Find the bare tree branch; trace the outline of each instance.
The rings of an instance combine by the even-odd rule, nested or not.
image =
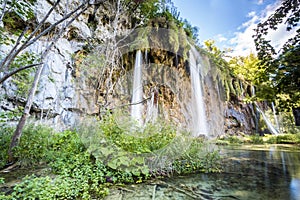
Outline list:
[[[85,11],[87,7],[83,8],[85,5],[89,5],[86,1],[79,6],[74,10],[71,12],[67,14],[61,19],[43,31],[35,37],[33,39],[34,34],[38,32],[40,28],[44,23],[56,6],[59,4],[60,0],[57,0],[55,4],[51,8],[43,19],[23,44],[22,46],[17,49],[18,46],[21,40],[28,29],[28,26],[22,33],[19,37],[17,42],[16,44],[10,52],[4,59],[1,63],[0,67],[3,71],[7,70],[8,66],[12,63],[15,58],[21,51],[25,49],[31,45],[54,28],[59,24],[66,21],[69,18],[75,13],[82,9],[79,13],[75,15],[72,20],[68,24],[72,23],[81,13]],[[0,84],[2,83],[1,81]]]
[[[19,72],[27,69],[32,68],[39,65],[44,64],[42,63],[38,63],[36,64],[32,64],[28,65],[15,69],[7,74],[6,74],[1,78],[0,79],[0,84],[1,84],[10,77]]]
[[[3,60],[2,62],[1,60],[0,69],[2,69],[4,71],[8,70],[8,66],[10,66],[5,64],[5,63],[12,58],[13,54],[13,53],[20,43],[23,37],[29,28],[27,25],[20,35],[17,40],[15,45],[14,46],[8,54]]]
[[[7,3],[8,0],[5,0],[3,4],[2,11],[0,18],[0,25],[2,23],[4,15],[5,15],[5,11]]]

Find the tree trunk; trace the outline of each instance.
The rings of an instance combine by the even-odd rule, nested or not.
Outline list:
[[[19,142],[20,138],[22,134],[22,130],[25,124],[26,120],[28,116],[28,115],[24,113],[19,121],[19,122],[12,138],[8,152],[8,165],[12,164],[14,163],[13,148],[17,146]]]
[[[300,126],[300,107],[296,108],[293,108],[293,110],[292,108],[293,112],[295,123],[296,126]]]
[[[41,64],[35,74],[34,81],[32,85],[31,89],[28,96],[27,102],[24,109],[22,116],[12,137],[12,138],[8,152],[8,161],[9,163],[13,163],[14,162],[13,149],[18,145],[20,138],[22,134],[22,131],[26,121],[30,113],[30,111],[34,98],[35,93],[37,89],[38,83],[40,79],[41,73],[45,65]]]
[[[34,96],[44,67],[44,63],[38,67],[38,68],[35,74],[33,83],[27,99],[27,101],[22,116],[12,137],[12,138],[8,152],[8,164],[12,164],[15,160],[13,152],[13,149],[17,146],[22,135],[22,131],[25,125],[27,119],[30,114],[31,107],[33,103],[34,99]],[[66,30],[67,27],[80,15],[88,8],[88,4],[86,7],[86,3],[83,3],[74,10],[68,14],[65,15],[63,19],[59,23],[57,22],[55,23],[56,25],[63,21],[65,21],[71,16],[79,10],[81,11],[76,14],[70,19],[59,32],[57,35],[44,51],[41,56],[41,60],[43,60],[48,53],[49,51]],[[38,40],[35,38],[36,39],[30,42],[32,42]],[[59,2],[59,0],[56,1]]]

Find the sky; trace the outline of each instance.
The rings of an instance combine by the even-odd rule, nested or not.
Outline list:
[[[259,22],[266,19],[280,4],[279,0],[173,0],[174,5],[180,13],[181,17],[188,20],[192,25],[199,28],[199,40],[201,44],[206,40],[211,39],[215,41],[217,46],[222,49],[227,48],[231,48],[234,55],[247,55],[251,52],[255,53],[255,48],[252,36],[255,32],[253,30]],[[285,31],[285,26],[283,25],[275,32],[271,32],[268,37],[275,42],[272,44],[280,46],[289,37],[291,33],[287,34]]]

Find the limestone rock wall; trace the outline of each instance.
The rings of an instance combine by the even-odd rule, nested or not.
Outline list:
[[[101,82],[98,91],[86,78],[88,73],[94,74],[92,70],[87,70],[83,73],[78,71],[78,56],[82,54],[86,56],[87,52],[106,51],[100,48],[94,48],[96,44],[105,44],[113,40],[117,33],[131,28],[130,14],[120,10],[116,12],[116,5],[109,1],[101,1],[101,3],[93,5],[69,26],[64,34],[57,42],[43,61],[44,68],[34,102],[31,114],[38,119],[53,125],[59,129],[76,125],[80,119],[86,115],[96,115],[101,114],[101,101],[107,100],[108,108],[130,103],[130,92],[127,87],[130,83],[130,76],[124,75],[117,84],[121,83],[107,98],[102,95],[107,92],[107,88],[103,87],[107,82]],[[189,73],[187,60],[188,43],[182,44],[182,32],[177,31],[167,32],[171,39],[164,44],[160,44],[158,39],[163,35],[157,34],[158,38],[150,37],[148,43],[158,47],[162,45],[169,47],[149,51],[147,62],[158,65],[162,64],[170,68],[163,68],[175,72],[178,81],[172,81],[170,76],[159,68],[148,69],[148,74],[144,81],[147,86],[145,93],[149,92],[153,87],[157,87],[160,93],[161,109],[164,113],[165,118],[171,118],[179,123],[187,123],[188,118],[180,113],[189,112],[183,109],[188,106],[183,103],[185,98],[191,95],[186,89],[189,83]],[[216,68],[210,64],[208,58],[203,56],[204,75],[204,88],[207,107],[207,116],[211,125],[217,133],[235,134],[239,132],[252,133],[256,128],[255,112],[252,105],[243,103],[241,99],[237,101],[228,100],[224,97],[226,92],[215,72]],[[25,105],[26,99],[16,95],[17,88],[10,79],[1,85],[0,94],[1,98],[0,107],[0,112],[13,111],[19,106]],[[47,20],[45,25],[50,26],[63,16],[66,10],[70,10],[78,5],[79,0],[62,0],[59,8],[55,10]],[[56,29],[33,44],[26,50],[39,54],[46,48],[55,33],[61,29],[59,25]],[[51,6],[51,1],[41,0],[36,3],[35,10],[36,20],[40,21]],[[133,69],[134,51],[123,55],[123,69],[129,71]],[[162,28],[174,27],[176,25],[166,24],[166,19],[151,20],[149,23]],[[5,55],[10,47],[3,44],[0,48],[0,54]],[[164,84],[155,86],[154,79]],[[121,76],[118,70],[113,76]],[[117,13],[118,17],[118,22],[114,21]]]
[[[103,42],[111,35],[111,23],[107,24],[103,23],[103,17],[108,13],[115,15],[110,9],[114,9],[107,0],[106,2],[90,6],[88,10],[77,18],[66,30],[60,39],[56,42],[54,46],[43,60],[44,67],[37,91],[35,96],[31,114],[39,119],[54,125],[55,127],[62,128],[66,126],[72,126],[76,124],[81,114],[93,114],[98,113],[99,109],[95,101],[95,93],[94,88],[87,84],[84,77],[76,77],[76,62],[73,56],[84,49],[89,45],[89,41],[96,39]],[[1,85],[1,94],[0,112],[3,113],[16,110],[18,106],[24,106],[26,101],[26,97],[16,96],[17,87],[10,78]],[[45,23],[46,26],[51,26],[64,16],[65,12],[69,12],[79,5],[80,1],[74,0],[62,0],[59,5],[47,19]],[[39,55],[47,47],[56,33],[60,31],[63,25],[58,25],[55,29],[38,40],[25,50]],[[51,7],[54,2],[45,0],[41,0],[36,2],[34,9],[36,23],[40,22]],[[5,56],[13,46],[4,45],[0,45],[0,55]],[[89,26],[92,17],[96,27]]]

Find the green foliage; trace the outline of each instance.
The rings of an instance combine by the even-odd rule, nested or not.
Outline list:
[[[174,161],[172,166],[174,171],[179,174],[184,174],[196,172],[220,172],[221,168],[221,159],[219,154],[218,151],[205,150],[205,148],[209,146],[209,144],[204,144],[202,140],[200,139],[193,139],[192,143],[188,150],[178,159]]]
[[[4,184],[5,182],[3,177],[0,177],[0,185]]]
[[[87,179],[83,179],[81,174],[77,178],[72,178],[64,176],[58,176],[54,178],[48,176],[44,177],[39,177],[32,175],[24,178],[21,183],[16,185],[13,190],[13,192],[10,196],[10,198],[17,199],[89,199],[93,198],[89,192],[90,187]],[[98,191],[98,193],[93,193],[93,195],[99,197],[108,193],[108,189],[101,186],[97,185],[97,189],[95,186],[95,192]],[[85,175],[87,178],[88,176],[86,173]]]
[[[97,160],[105,162],[107,166],[114,170],[121,170],[133,177],[136,177],[138,182],[142,181],[145,178],[149,177],[149,169],[146,163],[146,158],[143,154],[152,153],[163,148],[170,143],[175,136],[175,129],[168,125],[164,124],[155,124],[157,125],[150,124],[142,129],[136,129],[134,125],[131,121],[122,121],[123,125],[117,124],[116,116],[112,115],[109,115],[104,117],[101,121],[97,121],[88,123],[87,120],[78,128],[78,132],[79,132],[83,142],[88,149]]]
[[[5,8],[2,7],[4,6],[1,6],[0,11],[0,13],[9,11],[12,12],[13,12],[25,21],[26,21],[34,17],[33,8],[32,2],[33,3],[36,1],[34,0],[27,1],[25,0],[8,0]]]
[[[256,135],[251,135],[249,136],[243,135],[241,136],[228,136],[221,138],[219,138],[216,142],[216,144],[221,145],[233,145],[250,144],[263,144],[264,142],[263,137]]]
[[[4,16],[3,17],[4,29],[0,25],[0,34],[1,32],[0,40],[0,44],[9,44],[9,42],[15,43],[13,42],[16,42],[5,34],[5,30],[17,35],[25,28],[25,23],[23,22],[26,22],[34,17],[33,7],[32,3],[35,1],[17,0],[8,0],[4,8],[4,4],[1,4],[0,11],[0,16],[3,12]]]
[[[258,135],[251,135],[250,137],[250,141],[248,141],[249,143],[254,144],[263,144],[264,143],[263,139],[264,138]]]
[[[273,136],[269,137],[266,141],[266,143],[277,144],[300,144],[300,133],[296,134],[283,134],[275,136]]]
[[[259,64],[260,64],[260,60],[252,53],[249,53],[251,54],[247,56],[243,56],[233,57],[229,62],[229,67],[232,72],[233,76],[237,77],[242,80],[251,83],[255,84],[255,80],[257,79],[258,74],[262,73],[263,72]]]
[[[62,184],[66,186],[59,196],[65,198],[77,198],[79,197],[84,199],[91,198],[91,195],[99,196],[104,195],[108,191],[101,185],[106,182],[108,177],[116,181],[119,179],[118,174],[108,170],[108,168],[100,162],[96,162],[94,163],[87,152],[82,152],[76,155],[61,157],[56,158],[54,162],[50,164],[53,170],[53,172],[57,174],[55,181],[57,180],[61,181],[65,180],[65,183]]]
[[[230,95],[232,94],[237,95],[237,93],[233,85],[233,82],[239,82],[239,79],[235,77],[232,71],[229,66],[229,63],[225,60],[226,56],[226,53],[228,53],[229,49],[222,50],[218,48],[215,44],[215,41],[211,40],[206,40],[204,43],[204,54],[208,56],[209,60],[209,65],[213,65],[215,68],[213,75],[214,78],[216,82],[221,82],[224,88],[225,92],[225,98],[226,100],[230,100]]]
[[[128,134],[119,128],[114,118],[109,116],[108,118],[104,119],[100,127],[106,137],[107,138],[119,147],[128,152],[139,153],[145,153],[152,152],[156,150],[160,149],[167,145],[176,135],[176,130],[170,125],[164,124],[160,125],[156,124],[148,124],[145,128],[138,130],[133,134]]]
[[[49,163],[58,158],[63,157],[67,159],[84,151],[85,149],[78,136],[75,132],[67,131],[55,133],[52,128],[40,124],[36,125],[32,123],[25,126],[22,137],[18,146],[13,150],[21,165],[27,167],[32,166],[43,163]],[[0,153],[1,158],[0,167],[5,165],[7,160],[7,152],[11,137],[14,131],[14,127],[7,126],[3,126],[0,132],[1,139],[0,143],[3,149]]]
[[[22,113],[22,107],[19,107],[15,109],[10,111],[0,111],[0,123],[11,121],[16,121],[21,117]]]
[[[159,18],[164,18],[165,22],[164,27],[159,27],[162,28],[170,28],[174,29],[183,29],[185,33],[185,35],[194,40],[195,44],[198,40],[198,27],[192,26],[192,24],[185,19],[180,18],[180,13],[177,9],[174,4],[171,0],[149,0],[145,1],[130,1],[126,4],[129,5],[130,9],[134,9],[135,13],[135,17],[137,22],[141,21],[142,19],[143,23]],[[175,24],[176,28],[174,28],[173,24]]]
[[[300,82],[299,78],[300,74],[298,63],[300,58],[300,35],[299,33],[300,29],[297,25],[300,19],[299,16],[300,9],[298,1],[288,0],[284,0],[272,15],[270,15],[268,19],[263,22],[258,24],[254,38],[255,43],[259,59],[261,59],[261,66],[264,71],[264,75],[259,78],[264,82],[272,81],[266,89],[262,88],[262,92],[256,95],[266,94],[272,91],[273,96],[268,97],[272,100],[276,97],[280,102],[280,106],[282,110],[300,106],[300,94],[299,92]],[[275,49],[271,44],[272,41],[266,40],[266,35],[272,30],[277,30],[279,25],[285,21],[286,26],[286,30],[289,31],[295,28],[297,33],[293,35],[290,39],[288,39],[284,45],[280,47],[281,50],[277,53]],[[287,98],[280,98],[283,96]]]
[[[51,151],[51,144],[53,141],[53,131],[52,129],[42,125],[38,125],[30,124],[24,128],[22,137],[18,146],[14,149],[15,155],[22,164],[24,166],[29,166],[38,163],[43,162],[47,162],[47,157],[49,154],[50,149]]]
[[[152,124],[147,126],[143,131],[136,129],[138,135],[142,136],[134,138],[131,134],[125,134],[124,129],[131,123],[123,121],[125,123],[120,126],[112,116],[108,116],[102,121],[97,123],[93,122],[94,126],[91,126],[85,119],[85,124],[90,128],[78,128],[79,134],[74,131],[67,131],[56,133],[50,128],[40,125],[36,125],[30,124],[26,126],[18,147],[14,149],[15,153],[18,157],[23,166],[31,166],[43,164],[48,164],[51,168],[52,175],[41,177],[35,175],[27,176],[18,184],[13,188],[13,192],[9,195],[0,194],[1,199],[85,199],[100,198],[108,194],[108,189],[109,185],[119,183],[139,183],[150,177],[150,170],[145,163],[147,158],[141,155],[149,152],[154,153],[158,149],[163,148],[174,139],[174,127],[167,124],[160,124],[158,127]],[[178,173],[191,173],[195,171],[208,172],[217,172],[220,168],[220,160],[218,152],[207,151],[202,139],[193,139],[191,146],[181,157],[171,164],[172,170]],[[9,141],[14,129],[8,127],[0,130],[1,142],[1,146],[8,148]],[[1,160],[5,161],[7,150],[2,149],[1,154]],[[99,154],[114,158],[108,161],[99,156]],[[100,137],[95,139],[93,136]],[[169,169],[161,169],[168,171]]]
[[[205,49],[208,53],[208,54],[213,63],[220,67],[222,69],[226,68],[228,65],[227,61],[225,59],[224,60],[226,51],[221,50],[215,45],[215,41],[213,40],[206,40],[204,43],[205,47]]]
[[[138,1],[140,0],[135,1],[125,0],[126,4],[132,9],[135,9],[137,17],[137,18],[141,19],[143,18],[147,19],[151,19],[157,16],[157,14],[159,11],[160,5],[160,1],[158,0]]]
[[[230,136],[225,139],[227,140],[232,144],[241,144],[242,142],[242,141],[239,137],[235,136]]]
[[[188,21],[186,19],[179,21],[181,22],[185,32],[187,36],[195,41],[196,44],[198,42],[198,38],[199,34],[198,36],[199,28],[195,26],[194,26]]]
[[[9,147],[10,139],[14,131],[14,128],[9,126],[7,126],[3,124],[1,124],[0,133],[0,144],[1,148],[0,153],[0,168],[4,167],[7,161],[8,155],[7,157],[7,152]]]
[[[223,145],[238,144],[267,144],[265,143],[272,144],[300,144],[300,133],[295,133],[297,134],[290,134],[270,135],[261,136],[257,135],[253,135],[249,136],[241,137],[232,136],[220,139],[215,143]]]
[[[14,44],[15,42],[15,40],[9,37],[7,33],[3,27],[0,27],[0,44],[11,45],[9,44]]]

